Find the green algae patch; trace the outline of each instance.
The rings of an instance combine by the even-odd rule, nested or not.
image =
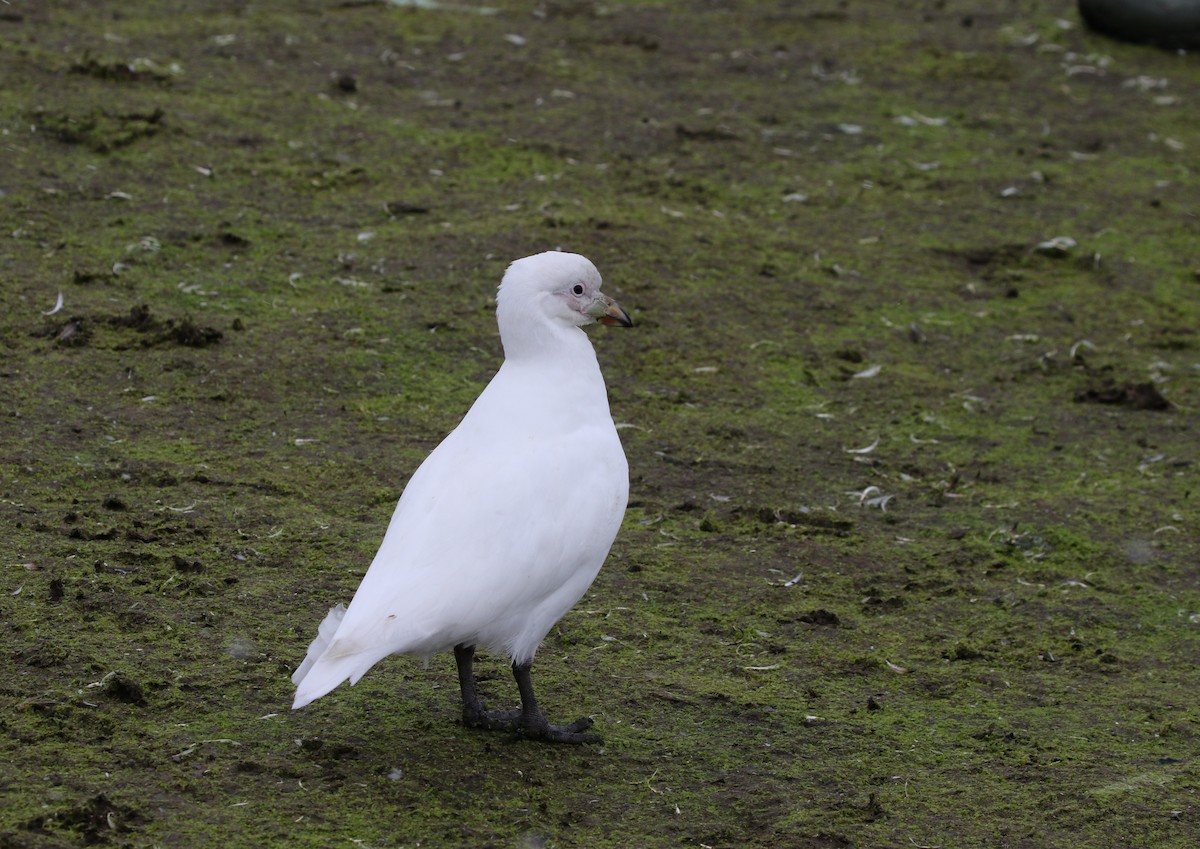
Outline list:
[[[1195,236],[1198,74],[1192,57],[1109,41],[1084,30],[1066,0],[1046,8],[856,4],[796,9],[753,4],[493,3],[485,16],[458,4],[127,5],[117,10],[16,4],[1,16],[0,307],[0,516],[7,552],[0,564],[0,846],[196,845],[863,847],[908,846],[1194,846],[1197,833],[1200,610],[1195,498],[1200,268]],[[511,258],[558,246],[591,256],[638,327],[593,334],[631,469],[631,501],[622,532],[594,588],[550,633],[535,669],[549,716],[593,715],[604,745],[553,749],[462,728],[450,658],[384,660],[361,681],[292,714],[290,676],[328,606],[348,599],[368,565],[406,478],[461,415],[500,362],[493,289]],[[481,690],[496,705],[517,701],[503,658],[480,657]]]

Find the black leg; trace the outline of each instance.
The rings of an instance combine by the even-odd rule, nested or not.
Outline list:
[[[465,717],[468,713],[479,714],[483,712],[482,706],[477,693],[473,672],[474,645],[459,644],[454,647],[454,653],[456,661]]]
[[[594,723],[590,717],[582,717],[567,725],[551,725],[538,706],[534,695],[530,673],[531,663],[513,664],[513,673],[519,689],[522,703],[519,732],[524,737],[570,743],[601,743],[602,739],[598,734],[582,733]]]
[[[530,673],[531,664],[513,664],[513,673],[521,695],[522,708],[507,711],[485,710],[478,695],[473,671],[474,645],[459,644],[454,650],[463,705],[463,723],[469,727],[516,732],[525,738],[572,743],[601,743],[600,735],[583,733],[593,722],[588,716],[564,726],[550,725],[538,706],[533,691]]]
[[[494,730],[516,730],[521,713],[519,709],[507,711],[491,711],[485,710],[479,697],[473,672],[473,663],[475,651],[474,645],[458,644],[454,650],[463,705],[463,722],[466,726]]]

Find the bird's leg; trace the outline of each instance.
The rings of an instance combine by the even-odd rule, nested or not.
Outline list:
[[[516,730],[521,713],[519,709],[508,711],[486,711],[479,697],[473,672],[473,663],[475,651],[475,645],[460,644],[455,646],[454,650],[463,705],[463,723],[468,726],[493,730]]]
[[[520,664],[514,663],[512,669],[521,695],[522,707],[507,711],[485,709],[478,695],[473,671],[474,645],[458,644],[454,650],[463,705],[463,723],[469,727],[515,732],[527,738],[570,743],[601,743],[600,735],[583,733],[593,723],[589,717],[583,717],[568,725],[551,725],[537,705],[530,676],[531,662]]]
[[[474,645],[457,644],[454,648],[454,652],[463,704],[464,720],[470,715],[478,715],[484,713],[477,691],[473,671],[473,662],[475,649]]]
[[[512,668],[520,693],[522,704],[516,730],[523,736],[530,738],[569,743],[600,743],[603,739],[598,735],[583,732],[593,724],[591,717],[582,717],[567,725],[551,725],[538,706],[534,695],[530,672],[532,661],[519,664],[514,662]]]

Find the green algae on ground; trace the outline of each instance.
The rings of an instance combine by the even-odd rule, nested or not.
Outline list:
[[[1197,547],[1195,504],[1198,289],[1194,104],[1200,85],[1193,57],[1106,41],[1079,28],[1068,2],[985,11],[959,2],[905,9],[878,2],[792,10],[763,4],[495,3],[496,15],[366,4],[18,6],[0,18],[3,250],[0,254],[0,515],[8,541],[1,598],[0,845],[562,846],[1194,846],[1197,839]],[[558,244],[591,255],[640,325],[630,334],[595,334],[632,468],[632,504],[611,559],[590,594],[553,630],[539,658],[540,691],[551,714],[595,713],[605,746],[553,750],[461,729],[449,660],[387,660],[358,684],[292,715],[288,679],[325,607],[353,592],[407,474],[455,422],[500,360],[489,296],[508,259]],[[489,698],[515,698],[501,659],[480,663]],[[1148,384],[1167,405],[1139,403]]]

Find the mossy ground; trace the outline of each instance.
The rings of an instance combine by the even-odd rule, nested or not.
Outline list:
[[[380,2],[39,4],[0,6],[0,232],[0,521],[5,533],[0,640],[0,846],[195,846],[1194,847],[1200,840],[1200,601],[1195,483],[1200,392],[1199,69],[1195,57],[1110,42],[1080,28],[1071,3],[765,3],[507,2],[414,9]],[[361,682],[291,714],[289,678],[326,607],[351,595],[409,473],[461,414],[500,361],[490,295],[509,259],[558,245],[592,256],[639,327],[594,333],[633,471],[626,524],[594,589],[549,635],[534,674],[550,715],[595,714],[604,747],[550,748],[461,728],[451,660],[383,662]],[[480,665],[493,701],[516,699],[500,658]]]

